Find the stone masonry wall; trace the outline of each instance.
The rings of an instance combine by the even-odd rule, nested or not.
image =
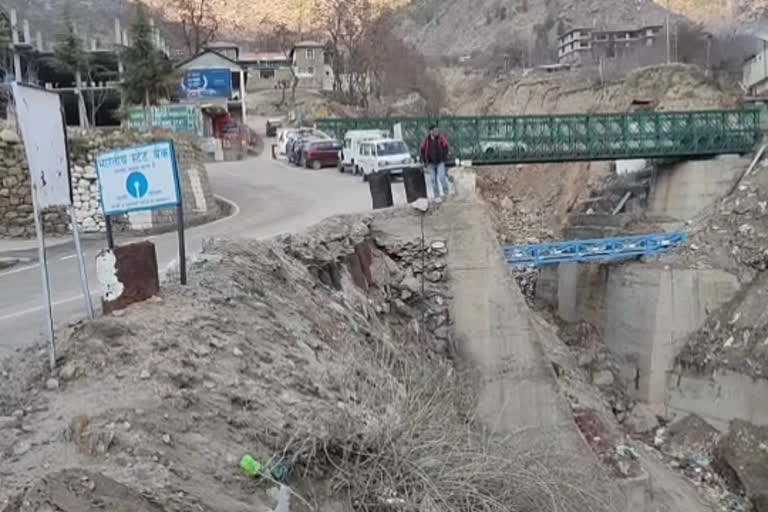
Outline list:
[[[73,200],[79,227],[85,233],[105,231],[105,221],[101,208],[100,193],[94,159],[101,153],[116,149],[172,139],[176,149],[186,225],[197,224],[216,217],[219,213],[218,205],[211,189],[204,163],[205,157],[194,139],[163,132],[144,134],[120,131],[106,132],[89,132],[80,131],[70,133],[70,148],[72,167]],[[23,147],[14,131],[6,129],[0,132],[0,237],[24,238],[34,236],[34,221],[31,201],[30,180]],[[176,214],[174,210],[138,212],[113,220],[114,230],[141,232],[165,230],[175,224]],[[69,216],[62,209],[43,212],[46,234],[64,234],[70,231]]]
[[[31,190],[30,179],[23,147],[15,131],[8,129],[3,129],[0,133],[0,237],[30,238],[35,236],[34,218],[31,197]],[[43,216],[47,234],[64,234],[68,229],[69,221],[68,217],[64,211],[46,211]]]

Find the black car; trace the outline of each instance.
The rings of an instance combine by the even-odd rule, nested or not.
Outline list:
[[[266,121],[266,137],[277,137],[277,130],[283,126],[282,121],[278,119],[271,119]]]

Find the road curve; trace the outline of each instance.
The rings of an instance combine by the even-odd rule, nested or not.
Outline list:
[[[208,166],[210,182],[215,193],[236,205],[234,214],[226,219],[189,229],[186,234],[188,255],[200,250],[203,239],[220,236],[263,238],[302,229],[330,215],[365,211],[371,207],[367,187],[358,178],[339,174],[334,168],[317,171],[297,168],[271,158],[266,156],[238,162],[215,163]],[[25,347],[40,339],[44,323],[41,301],[40,270],[35,262],[0,272],[0,337],[0,360],[19,347]],[[48,259],[55,320],[59,326],[82,317],[84,310],[74,250],[70,243],[48,250]],[[175,232],[149,237],[156,245],[159,266],[166,269],[177,257],[177,245]],[[103,240],[84,241],[84,251],[92,294],[98,292],[94,264],[96,254],[106,246]],[[117,236],[117,244],[136,239]],[[37,258],[35,252],[25,256]]]

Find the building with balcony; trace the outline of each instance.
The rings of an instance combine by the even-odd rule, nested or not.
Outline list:
[[[652,25],[632,29],[610,30],[604,30],[585,28],[576,28],[568,31],[558,38],[558,62],[562,64],[568,64],[576,66],[588,66],[615,59],[628,59],[632,61],[636,61],[636,65],[648,65],[657,64],[665,61],[665,41],[666,35],[663,25]]]
[[[315,41],[303,41],[295,44],[290,54],[291,63],[295,73],[299,80],[299,87],[323,90],[328,90],[332,89],[333,83],[333,73],[325,49],[325,44]]]

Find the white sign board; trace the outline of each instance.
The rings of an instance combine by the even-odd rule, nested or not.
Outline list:
[[[171,142],[163,142],[145,146],[121,150],[99,155],[96,160],[96,165],[100,187],[104,214],[110,216],[125,214],[133,211],[163,209],[179,206],[181,197],[174,149]]]
[[[13,83],[12,90],[15,102],[17,120],[23,140],[32,182],[38,206],[42,209],[59,206],[71,206],[72,200],[66,140],[59,94],[45,89]]]

